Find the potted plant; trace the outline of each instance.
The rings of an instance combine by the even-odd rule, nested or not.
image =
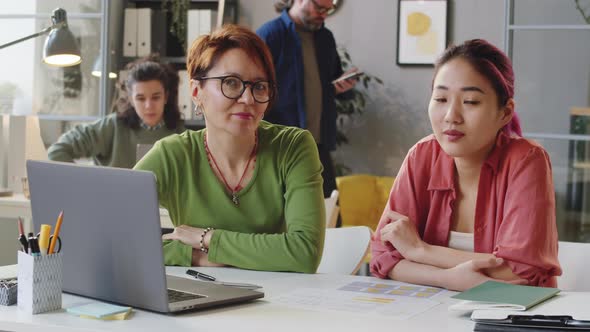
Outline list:
[[[173,35],[177,37],[179,42],[186,51],[187,48],[187,42],[186,38],[187,30],[187,14],[190,4],[190,0],[162,0],[162,9],[165,11],[170,13],[170,31]]]

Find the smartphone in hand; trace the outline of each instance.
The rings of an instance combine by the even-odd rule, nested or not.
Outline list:
[[[352,72],[342,76],[331,82],[333,84],[346,80],[356,78],[362,75],[364,75],[364,72],[360,71],[355,71],[357,72]]]

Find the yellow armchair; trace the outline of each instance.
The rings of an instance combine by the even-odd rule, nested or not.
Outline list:
[[[379,220],[384,209],[392,186],[395,178],[386,176],[377,176],[362,174],[338,177],[336,179],[337,186],[339,193],[339,199],[340,213],[343,227],[348,226],[369,226],[374,232],[377,227]]]

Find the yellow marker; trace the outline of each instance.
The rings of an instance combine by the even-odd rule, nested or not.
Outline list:
[[[61,211],[58,217],[52,239],[49,247],[48,254],[52,254],[54,253],[55,245],[56,245],[60,230],[63,218],[64,211]]]
[[[40,249],[41,255],[47,255],[48,251],[49,242],[51,226],[46,224],[42,224],[41,226],[40,233],[38,240],[39,245]]]

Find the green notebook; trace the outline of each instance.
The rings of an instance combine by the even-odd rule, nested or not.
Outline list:
[[[460,299],[465,301],[449,306],[449,310],[465,310],[488,309],[515,310],[526,310],[556,295],[560,290],[556,288],[551,288],[517,285],[492,281],[488,281],[456,295],[452,296],[452,298]]]

